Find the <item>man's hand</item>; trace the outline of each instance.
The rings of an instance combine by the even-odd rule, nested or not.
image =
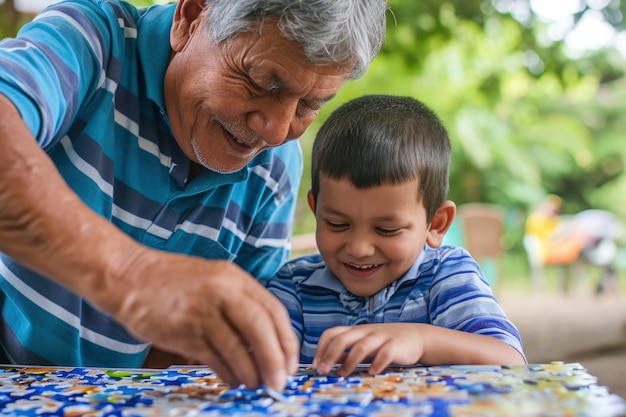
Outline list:
[[[225,261],[210,261],[193,257],[146,250],[139,259],[134,259],[120,279],[118,293],[122,300],[113,316],[137,337],[152,342],[161,349],[177,353],[185,357],[207,365],[217,372],[224,381],[234,386],[242,384],[252,388],[262,383],[276,389],[284,389],[287,374],[297,371],[299,345],[285,308],[279,301],[252,277],[236,265]]]
[[[0,94],[0,153],[4,156],[0,178],[0,250],[31,269],[69,288],[115,318],[138,338],[155,343],[160,348],[209,365],[228,383],[255,386],[262,382],[274,388],[282,388],[286,381],[286,373],[296,371],[299,347],[286,311],[282,304],[251,276],[235,265],[224,261],[212,261],[148,249],[138,244],[105,219],[86,206],[67,185],[48,156],[41,150],[12,103]]]

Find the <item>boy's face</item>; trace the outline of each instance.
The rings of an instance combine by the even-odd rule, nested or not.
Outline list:
[[[417,180],[396,185],[385,185],[368,189],[357,189],[347,180],[335,181],[321,174],[319,191],[315,213],[317,225],[316,234],[318,248],[328,267],[350,292],[359,296],[371,296],[403,275],[414,263],[420,254],[429,234],[426,210],[417,196],[419,186]]]

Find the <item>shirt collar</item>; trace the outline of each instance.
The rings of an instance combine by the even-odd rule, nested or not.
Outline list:
[[[149,99],[156,103],[163,113],[165,112],[164,95],[164,78],[171,54],[170,37],[170,32],[176,4],[169,5],[157,5],[144,9],[143,13],[138,21],[137,40],[141,65],[146,86],[146,93]],[[162,47],[154,47],[158,45]]]
[[[353,312],[358,312],[365,304],[368,299],[373,298],[373,303],[374,311],[380,307],[385,305],[395,293],[405,282],[417,280],[420,274],[420,266],[431,256],[426,245],[415,262],[411,267],[404,275],[387,286],[371,297],[362,297],[351,294],[328,268],[327,266],[314,272],[306,281],[306,285],[320,287],[338,293],[340,301],[346,310]]]

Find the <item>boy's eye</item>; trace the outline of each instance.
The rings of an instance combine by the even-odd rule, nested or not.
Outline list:
[[[377,232],[382,235],[386,236],[390,236],[394,235],[398,233],[400,229],[396,228],[389,229],[387,228],[377,228]]]
[[[327,219],[326,223],[327,227],[332,230],[341,230],[346,228],[349,226],[345,223],[328,221]]]

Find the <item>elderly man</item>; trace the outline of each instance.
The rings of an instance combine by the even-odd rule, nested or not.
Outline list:
[[[280,388],[297,365],[298,345],[284,308],[255,279],[272,276],[288,256],[293,213],[303,163],[297,139],[312,122],[321,106],[335,95],[344,82],[362,76],[380,48],[385,35],[385,0],[321,0],[313,2],[286,0],[180,0],[177,4],[138,9],[118,0],[68,0],[45,9],[14,38],[0,41],[0,150],[3,160],[0,174],[0,288],[2,315],[0,360],[20,364],[135,367],[143,365],[151,345],[211,366],[229,383],[255,386],[261,383]]]

